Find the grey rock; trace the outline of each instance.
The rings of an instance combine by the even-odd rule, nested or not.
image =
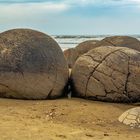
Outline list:
[[[0,34],[0,97],[16,98],[25,99],[42,99],[55,98],[61,96],[68,79],[68,68],[67,63],[61,50],[58,44],[49,36],[43,33],[29,29],[13,29]]]

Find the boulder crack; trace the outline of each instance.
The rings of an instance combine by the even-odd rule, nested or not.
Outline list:
[[[109,53],[102,59],[98,65],[97,64],[91,73],[90,72],[88,79],[87,80],[85,92],[85,98],[87,94],[87,92],[88,84],[90,80],[90,78],[91,78],[93,74],[96,70],[106,59],[108,57],[112,54],[114,54],[116,52],[121,50],[122,49],[118,49]]]
[[[128,65],[128,69],[127,67],[128,70],[125,82],[124,92],[122,92],[126,95],[128,96],[126,97],[129,97],[128,90],[128,83],[130,75],[130,71],[129,68],[130,70],[129,65],[130,61],[130,57],[129,56]]]
[[[89,57],[94,61],[100,63],[100,61],[93,58],[91,55],[87,54],[83,56],[88,56]]]
[[[106,40],[104,41],[116,47],[116,45],[110,41],[108,40]]]

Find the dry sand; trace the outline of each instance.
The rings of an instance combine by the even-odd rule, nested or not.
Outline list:
[[[134,105],[129,105],[108,103],[98,102],[80,99],[74,98],[70,99],[64,99],[50,100],[36,101],[20,100],[4,99],[0,99],[0,140],[64,140],[62,139],[71,140],[140,140],[140,129],[133,129],[118,122],[118,117],[126,110],[130,108],[134,107]]]

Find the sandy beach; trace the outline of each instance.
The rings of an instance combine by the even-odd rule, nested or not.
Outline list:
[[[2,99],[1,97],[0,102],[1,109],[0,110],[0,140],[20,140],[18,139],[26,140],[60,140],[64,139],[71,140],[99,140],[97,139],[106,140],[140,140],[140,129],[133,129],[120,123],[117,118],[126,110],[137,106],[135,105],[119,104],[99,102],[75,98],[69,99],[48,100],[36,101],[26,100]]]
[[[0,0],[0,93],[0,140],[140,140],[140,0],[47,0]]]

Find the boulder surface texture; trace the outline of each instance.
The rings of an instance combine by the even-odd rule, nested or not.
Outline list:
[[[86,41],[81,43],[74,48],[70,48],[65,50],[64,53],[64,55],[68,63],[70,69],[71,68],[72,68],[75,63],[75,62],[79,57],[85,53],[86,53],[90,50],[95,48],[95,44],[99,41],[95,40],[88,40],[90,41]]]
[[[78,59],[75,64],[72,71],[72,79],[74,92],[76,96],[80,96],[81,97],[90,99],[97,100],[112,102],[136,102],[140,101],[140,52],[135,50],[123,47],[102,46],[104,47],[99,47],[92,50],[78,58]]]
[[[68,67],[65,59],[63,53],[58,45],[52,38],[45,34],[40,32],[29,29],[13,29],[0,34],[0,97],[16,98],[23,99],[42,99],[55,98],[61,96],[68,79]]]
[[[110,36],[112,37],[107,37],[95,44],[96,47],[105,46],[111,46],[118,47],[116,46],[131,48],[132,49],[136,49],[134,50],[140,51],[140,41],[137,39],[133,37],[127,36]]]

